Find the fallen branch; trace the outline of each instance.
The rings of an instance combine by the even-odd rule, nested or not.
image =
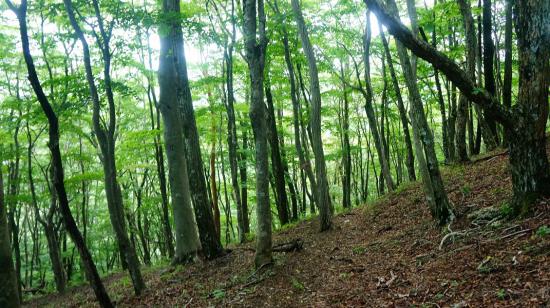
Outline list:
[[[458,235],[462,235],[466,233],[462,232],[456,231],[457,232],[452,232],[445,235],[442,239],[439,246],[439,250],[442,250],[444,244],[446,240],[452,236]]]
[[[472,162],[475,163],[483,161],[490,161],[495,158],[500,156],[507,155],[509,152],[509,150],[505,150],[505,151],[492,155],[480,158]]]
[[[304,243],[302,239],[298,238],[291,241],[275,245],[272,248],[272,252],[292,252],[299,251],[303,250],[303,245]],[[247,247],[238,247],[235,249],[241,250],[255,252],[255,248]]]
[[[392,283],[394,282],[397,277],[393,272],[394,271],[390,271],[391,278],[387,281],[386,282],[384,277],[378,277],[378,280],[377,287],[389,288]]]
[[[275,252],[290,252],[301,251],[303,248],[303,240],[299,239],[295,239],[289,242],[280,244],[273,246],[272,251]]]
[[[499,240],[505,239],[509,237],[510,237],[521,234],[531,231],[531,229],[526,229],[522,230],[515,232],[512,233],[504,236],[499,238],[501,239]]]

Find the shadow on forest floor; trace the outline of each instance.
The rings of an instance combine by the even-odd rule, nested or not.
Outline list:
[[[518,306],[542,307],[550,304],[550,199],[540,200],[531,216],[522,220],[506,221],[494,216],[507,212],[506,200],[512,195],[507,154],[494,152],[464,166],[449,166],[443,169],[446,188],[458,218],[449,228],[439,229],[431,219],[419,183],[413,183],[366,206],[353,209],[334,218],[334,227],[330,232],[318,233],[317,220],[303,221],[274,235],[274,243],[287,242],[300,237],[303,241],[303,250],[298,252],[276,253],[274,266],[259,273],[253,272],[253,243],[231,247],[232,252],[217,260],[174,269],[158,268],[146,269],[144,273],[148,288],[143,296],[134,297],[128,277],[119,274],[106,278],[107,289],[119,307],[153,306],[158,307],[244,306],[249,307],[314,307],[337,306],[343,307],[362,306],[372,307],[393,306],[453,307]],[[25,304],[29,306],[71,307],[96,305],[91,290],[87,287],[78,287],[61,296],[51,294]]]

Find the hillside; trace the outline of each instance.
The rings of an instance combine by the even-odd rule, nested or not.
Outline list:
[[[493,153],[465,166],[450,166],[443,170],[447,190],[459,218],[447,229],[441,230],[434,225],[427,209],[419,183],[408,185],[372,204],[335,216],[333,231],[317,233],[317,219],[305,221],[274,234],[275,245],[300,238],[303,242],[303,251],[276,254],[274,267],[253,271],[253,243],[234,247],[226,256],[212,262],[195,264],[181,268],[153,268],[146,270],[147,293],[139,298],[132,295],[132,288],[128,278],[119,274],[105,279],[109,292],[119,307],[156,306],[198,307],[203,306],[286,307],[362,306],[483,307],[491,306],[502,307],[518,306],[543,307],[550,304],[550,199],[541,200],[532,215],[522,220],[506,221],[493,216],[506,211],[505,200],[510,197],[511,186],[506,153]],[[28,306],[94,306],[93,295],[87,287],[80,287],[69,291],[66,296],[49,295],[27,303]],[[489,210],[479,211],[491,207],[498,209],[491,214]]]

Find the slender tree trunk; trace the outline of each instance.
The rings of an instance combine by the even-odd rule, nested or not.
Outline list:
[[[18,281],[12,258],[10,235],[7,218],[7,208],[4,202],[4,194],[3,175],[0,171],[0,268],[3,268],[0,272],[0,306],[5,307],[20,307],[20,300],[18,288]]]
[[[21,121],[17,121],[15,131],[13,135],[15,157],[13,161],[9,163],[8,170],[9,175],[8,178],[9,181],[8,186],[8,195],[11,200],[6,201],[9,227],[9,231],[11,232],[11,239],[13,247],[15,259],[15,269],[17,276],[18,295],[21,297],[20,300],[22,302],[22,293],[21,270],[22,267],[20,247],[20,225],[17,218],[18,206],[17,196],[19,191],[20,173],[20,147],[18,138],[19,134]],[[31,272],[33,268],[31,265]]]
[[[370,76],[370,47],[371,41],[370,18],[367,13],[367,21],[363,38],[363,59],[365,67],[365,75],[366,91],[361,91],[365,99],[365,109],[369,125],[370,132],[372,133],[376,150],[381,168],[381,173],[387,186],[389,191],[395,190],[394,183],[390,172],[388,159],[384,150],[382,137],[379,131],[375,113],[374,114],[373,99],[373,94]],[[357,74],[357,67],[356,70],[356,75]],[[378,186],[382,188],[382,185]]]
[[[345,208],[351,208],[352,205],[351,200],[351,157],[350,144],[349,129],[350,131],[349,122],[349,107],[348,90],[344,82],[343,84],[343,121],[342,125],[343,135],[343,159],[344,171],[342,184],[343,188],[343,195],[342,206]],[[341,76],[344,77],[344,72],[343,63],[341,63]]]
[[[413,150],[409,128],[407,114],[399,86],[397,76],[393,65],[392,56],[388,44],[387,40],[383,31],[381,31],[380,34],[382,42],[384,47],[393,87],[396,95],[398,108],[404,136],[407,155],[406,165],[410,182],[411,181],[415,181],[416,179]]]
[[[275,185],[274,185],[277,193],[278,201],[276,205],[279,219],[281,225],[285,225],[290,221],[289,216],[288,198],[285,186],[285,177],[279,144],[279,138],[276,125],[273,98],[271,91],[269,77],[267,77],[265,81],[265,92],[267,104],[267,121],[268,131],[267,133],[271,151],[272,172],[274,177]]]
[[[117,172],[115,154],[115,147],[116,113],[112,88],[111,73],[111,51],[109,45],[111,33],[106,31],[104,27],[97,0],[93,0],[93,4],[95,15],[98,21],[102,42],[100,46],[103,62],[104,87],[108,104],[108,124],[102,125],[100,117],[101,105],[92,70],[89,47],[85,37],[75,17],[72,0],[65,0],[65,6],[72,26],[83,47],[85,68],[88,85],[93,104],[93,114],[92,119],[93,127],[101,152],[101,158],[104,174],[105,191],[111,223],[115,234],[121,255],[121,260],[124,260],[123,265],[127,265],[133,283],[135,295],[139,295],[146,288],[141,274],[139,261],[135,249],[128,236],[121,190],[117,177]]]
[[[409,98],[411,105],[411,120],[415,137],[417,156],[423,153],[426,161],[425,167],[421,166],[422,176],[424,183],[427,199],[432,215],[438,222],[441,225],[448,223],[453,217],[447,196],[443,184],[434,147],[434,142],[432,133],[428,125],[420,95],[405,46],[398,40],[396,43],[401,64],[409,92]],[[388,0],[393,17],[397,15],[397,7],[393,0]],[[421,165],[424,162],[419,161]]]
[[[513,29],[512,20],[512,12],[513,0],[506,0],[505,15],[505,38],[504,47],[505,51],[504,70],[504,76],[502,96],[503,98],[503,105],[508,108],[511,108],[512,102],[512,27]],[[509,144],[509,137],[505,131],[505,133],[503,142],[504,146]]]
[[[496,96],[496,87],[493,67],[495,51],[494,50],[494,43],[492,37],[492,13],[491,11],[492,7],[491,0],[483,0],[483,64],[485,88],[491,95]],[[490,136],[490,140],[486,140],[487,149],[491,150],[498,146],[499,142],[498,134],[495,119],[489,115],[485,114],[485,119],[489,129]]]
[[[40,104],[42,109],[48,120],[48,125],[49,140],[48,145],[52,154],[53,182],[55,190],[59,198],[59,208],[65,224],[65,228],[70,235],[72,239],[79,251],[81,260],[85,267],[85,273],[94,291],[100,306],[105,307],[113,307],[109,297],[105,290],[89,251],[87,248],[70,210],[68,199],[64,184],[64,175],[62,159],[59,146],[59,128],[58,119],[41,86],[30,51],[26,20],[27,4],[25,0],[20,7],[16,8],[11,2],[7,1],[11,9],[16,13],[19,23],[22,49],[26,64],[30,82]]]
[[[218,191],[216,177],[216,139],[218,138],[213,138],[210,155],[210,183],[211,193],[212,207],[214,215],[214,220],[216,231],[217,236],[221,239],[221,228],[220,213],[218,201]],[[214,121],[213,122],[212,130],[215,135],[217,128]]]
[[[33,176],[32,159],[32,153],[34,145],[34,141],[32,140],[28,122],[26,123],[27,133],[27,139],[28,143],[27,150],[27,171],[29,186],[29,190],[31,194],[32,205],[35,213],[35,219],[43,226],[47,241],[48,250],[57,291],[59,293],[65,293],[66,283],[67,279],[64,270],[62,261],[58,236],[53,220],[56,207],[57,209],[57,197],[53,187],[50,188],[51,198],[50,206],[45,221],[41,216],[38,205],[34,180]],[[48,186],[49,184],[48,174],[46,174]]]
[[[282,37],[284,48],[285,61],[290,83],[290,92],[293,109],[293,117],[294,141],[300,164],[300,169],[304,170],[314,190],[314,195],[317,196],[318,194],[316,191],[317,187],[312,167],[310,161],[306,158],[301,140],[301,126],[300,103],[298,97],[298,92],[296,84],[296,78],[292,62],[289,43],[288,32],[281,14],[279,11],[277,6],[275,6],[278,14],[280,18],[280,22],[282,26]]]
[[[239,238],[239,242],[243,243],[246,240],[245,221],[242,203],[242,194],[239,187],[238,169],[239,165],[239,151],[236,126],[236,120],[234,106],[235,99],[234,95],[233,58],[233,53],[236,42],[236,31],[235,8],[234,0],[231,0],[231,40],[224,51],[224,56],[226,71],[227,105],[226,103],[228,134],[227,138],[229,154],[229,160],[231,175],[231,183],[233,187],[233,194],[237,207],[237,214]]]
[[[183,130],[186,142],[186,151],[189,180],[192,201],[199,232],[203,255],[208,259],[214,259],[224,254],[220,241],[216,233],[216,229],[210,202],[208,199],[208,191],[205,179],[204,170],[201,153],[200,142],[194,112],[187,71],[187,66],[185,57],[183,35],[181,30],[178,26],[177,33],[173,38],[174,40],[175,63],[179,86],[182,92],[178,103],[181,110]],[[178,21],[180,25],[182,21]]]
[[[477,50],[473,16],[471,12],[470,1],[466,0],[457,0],[460,7],[466,39],[466,69],[471,79],[475,79],[475,62],[476,48]],[[469,111],[468,109],[469,105],[467,97],[461,93],[458,106],[457,129],[456,140],[457,160],[463,162],[469,160],[467,152],[466,141],[466,130],[468,121]]]
[[[246,234],[250,233],[250,227],[248,209],[247,178],[247,161],[246,152],[248,149],[248,134],[246,130],[243,130],[242,135],[242,149],[240,154],[239,165],[239,172],[241,184],[241,204],[242,224],[244,235],[245,235],[242,239],[243,241],[246,240]]]
[[[256,244],[255,263],[256,269],[272,262],[272,221],[269,198],[269,182],[268,149],[266,119],[267,113],[264,102],[264,74],[266,50],[267,45],[265,8],[263,0],[244,0],[243,5],[246,60],[248,64],[251,86],[251,104],[249,114],[254,134],[256,162],[256,189],[257,239]]]

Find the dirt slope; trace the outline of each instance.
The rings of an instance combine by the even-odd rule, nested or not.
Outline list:
[[[274,242],[281,243],[300,238],[304,243],[302,252],[276,253],[274,267],[253,272],[253,244],[234,247],[231,253],[213,262],[201,263],[175,269],[146,269],[148,291],[141,297],[134,297],[128,278],[120,275],[107,279],[109,292],[120,307],[193,307],[216,306],[269,307],[411,307],[550,307],[550,228],[550,199],[540,201],[532,215],[523,220],[506,221],[495,218],[471,217],[471,213],[479,213],[479,209],[494,206],[498,213],[506,210],[505,201],[510,197],[511,183],[507,169],[508,159],[505,154],[493,154],[465,166],[444,168],[446,187],[458,218],[448,229],[438,229],[432,221],[418,183],[411,184],[369,206],[358,208],[335,217],[333,230],[319,234],[316,220],[302,222],[275,235]],[[63,297],[52,295],[29,302],[28,306],[95,306],[92,294],[87,287],[79,287]]]

